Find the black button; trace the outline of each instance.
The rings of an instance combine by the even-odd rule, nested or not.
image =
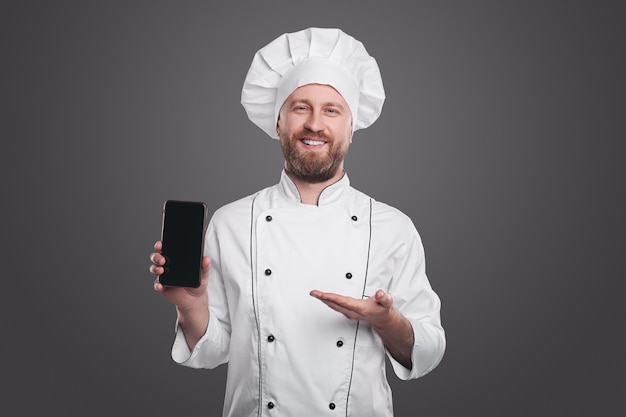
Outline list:
[[[354,216],[354,215],[350,218],[354,221],[357,221],[358,220],[357,216]]]
[[[336,346],[338,347],[342,347],[343,345],[343,341],[340,340],[336,342]]]
[[[272,273],[271,269],[266,269],[264,272],[266,276],[268,276],[272,274]]]
[[[274,341],[275,339],[276,338],[272,335],[269,335],[267,338],[268,342],[270,342],[270,343]]]
[[[336,406],[334,402],[333,404],[332,401],[329,405],[329,408],[332,410],[334,410]]]
[[[275,405],[273,402],[268,402],[267,406],[269,409],[273,409]]]
[[[271,215],[267,215],[265,219],[266,219],[267,222],[271,222],[273,218],[272,217]]]
[[[352,278],[352,274],[349,272],[348,273],[347,272],[345,276],[347,279],[351,279]]]

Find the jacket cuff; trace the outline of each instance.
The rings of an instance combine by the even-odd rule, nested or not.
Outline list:
[[[446,346],[445,335],[443,328],[424,323],[411,321],[415,340],[411,354],[412,368],[408,369],[401,364],[388,354],[389,359],[395,374],[399,379],[404,380],[415,379],[425,375],[435,368],[440,362],[443,356]]]

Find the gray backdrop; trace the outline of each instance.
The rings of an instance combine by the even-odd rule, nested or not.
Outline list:
[[[361,40],[379,63],[388,94],[382,117],[369,129],[357,132],[346,166],[355,187],[410,214],[423,238],[430,281],[443,300],[442,317],[449,341],[446,355],[436,371],[417,381],[401,382],[391,374],[397,416],[622,416],[625,387],[623,268],[625,195],[624,188],[624,42],[625,8],[623,2],[434,1],[376,2],[320,0],[316,2],[110,1],[2,1],[2,246],[2,406],[11,415],[103,416],[114,415],[221,415],[225,370],[191,370],[175,365],[169,358],[174,326],[174,309],[153,292],[148,255],[160,232],[162,202],[169,198],[207,201],[210,210],[278,181],[282,162],[278,145],[247,120],[239,101],[241,85],[255,51],[280,34],[311,26],[338,27]]]

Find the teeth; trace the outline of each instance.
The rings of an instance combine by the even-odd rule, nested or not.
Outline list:
[[[304,139],[303,142],[304,143],[311,146],[317,146],[322,145],[326,142],[323,141],[315,140]]]

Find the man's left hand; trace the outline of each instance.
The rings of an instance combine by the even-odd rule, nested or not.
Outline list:
[[[317,290],[310,291],[310,295],[320,300],[331,308],[341,313],[350,319],[357,320],[364,320],[374,327],[379,327],[384,325],[391,320],[394,312],[392,296],[380,288],[373,296],[363,299],[358,299],[333,293],[328,293]]]
[[[358,299],[337,294],[324,292],[317,290],[310,291],[310,295],[320,300],[331,308],[341,313],[350,319],[367,321],[379,335],[391,355],[407,369],[412,369],[412,352],[414,341],[413,327],[409,321],[397,310],[393,306],[393,296],[380,288],[373,296],[363,299]]]

